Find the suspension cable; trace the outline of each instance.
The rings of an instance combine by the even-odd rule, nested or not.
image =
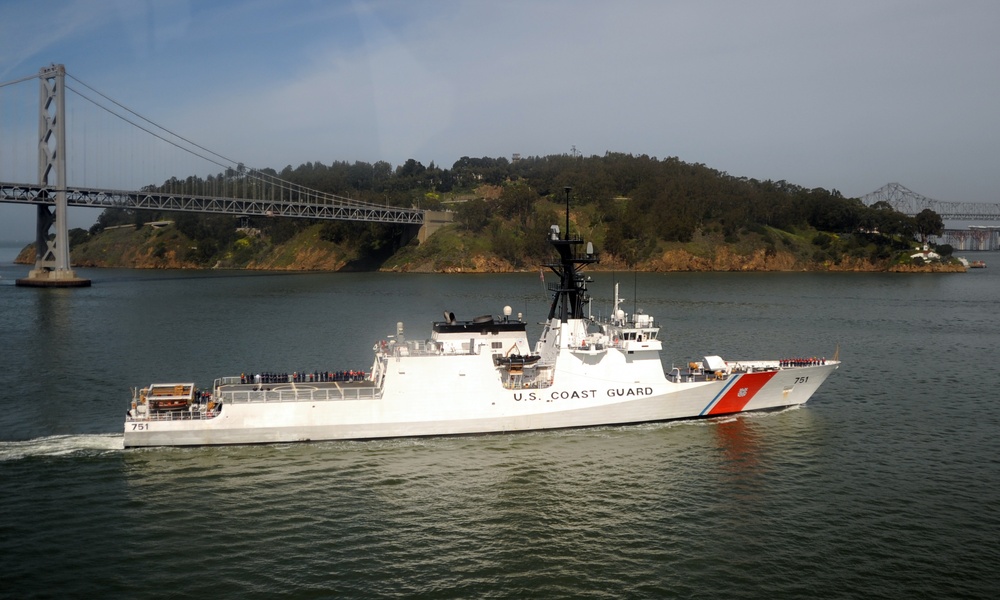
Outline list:
[[[67,76],[103,98],[144,121],[193,146],[211,154],[229,163],[228,165],[219,165],[222,166],[230,166],[239,162],[221,155],[198,144],[160,125],[122,104],[111,98],[67,72]],[[199,157],[208,160],[206,157]],[[75,91],[82,96],[79,91]]]
[[[139,119],[175,138],[217,158],[211,158],[145,127],[88,96],[79,90],[66,84],[66,88],[74,92],[79,96],[115,117],[181,150],[224,169],[235,171],[243,177],[253,179],[289,191],[289,201],[293,192],[314,200],[347,204],[359,207],[384,208],[380,205],[369,202],[356,200],[306,187],[256,169],[245,167],[243,163],[233,160],[192,141],[160,125],[99,91],[67,72],[68,77],[102,98]],[[0,83],[0,88],[40,77],[40,75],[32,75],[8,82]]]
[[[6,82],[0,82],[0,88],[24,82],[33,79],[39,78],[38,74],[27,76],[22,78]]]

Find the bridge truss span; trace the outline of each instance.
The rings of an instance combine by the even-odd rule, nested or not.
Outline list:
[[[894,209],[910,216],[914,216],[925,209],[931,209],[945,220],[972,221],[991,221],[1000,220],[1000,204],[994,203],[955,202],[935,200],[917,193],[898,183],[890,183],[860,198],[864,204],[870,206],[880,202],[885,202]]]
[[[66,190],[67,205],[72,206],[209,213],[248,216],[286,217],[387,223],[394,224],[422,225],[425,220],[423,210],[382,206],[367,203],[317,199],[318,200],[283,201],[206,196],[153,192],[70,188]],[[0,201],[36,205],[51,205],[55,203],[55,190],[46,186],[0,182]]]

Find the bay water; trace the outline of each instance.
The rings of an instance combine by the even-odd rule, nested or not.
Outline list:
[[[662,328],[664,368],[718,353],[728,360],[838,356],[845,363],[803,408],[694,421],[506,435],[207,448],[122,450],[123,417],[134,386],[188,380],[207,387],[215,377],[246,372],[370,369],[373,343],[392,334],[401,320],[408,338],[421,339],[446,309],[462,318],[501,313],[504,304],[523,314],[535,340],[550,302],[538,273],[494,275],[259,273],[204,271],[79,270],[94,286],[70,291],[17,288],[12,282],[29,268],[0,262],[0,597],[243,598],[411,597],[432,598],[592,597],[597,598],[989,598],[1000,589],[1000,401],[1000,273],[990,267],[961,274],[710,273],[687,274],[592,273],[593,312],[607,314],[615,280],[628,309],[652,313]]]

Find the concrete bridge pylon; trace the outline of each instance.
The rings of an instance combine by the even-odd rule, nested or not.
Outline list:
[[[65,67],[60,64],[42,68],[39,73],[40,94],[38,145],[38,163],[39,185],[55,190],[55,205],[37,204],[36,241],[36,262],[28,277],[16,280],[16,285],[30,287],[83,287],[91,285],[90,279],[79,278],[70,267],[67,206],[65,108]],[[50,186],[50,178],[55,178],[54,186]],[[54,228],[54,235],[50,237],[50,232]]]

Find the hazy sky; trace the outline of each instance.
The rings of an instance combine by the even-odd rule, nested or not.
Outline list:
[[[609,151],[679,158],[737,175],[839,190],[847,196],[861,196],[893,181],[940,201],[1000,202],[1000,36],[1000,3],[995,0],[685,1],[397,1],[269,0],[213,1],[5,0],[0,6],[0,83],[31,75],[49,63],[61,63],[74,76],[129,107],[212,150],[254,166],[279,169],[309,161],[387,161],[397,166],[409,158],[449,168],[461,156],[548,155],[578,150],[587,156]],[[34,208],[0,203],[0,241],[33,237]],[[71,226],[90,226],[97,209],[75,209]]]

